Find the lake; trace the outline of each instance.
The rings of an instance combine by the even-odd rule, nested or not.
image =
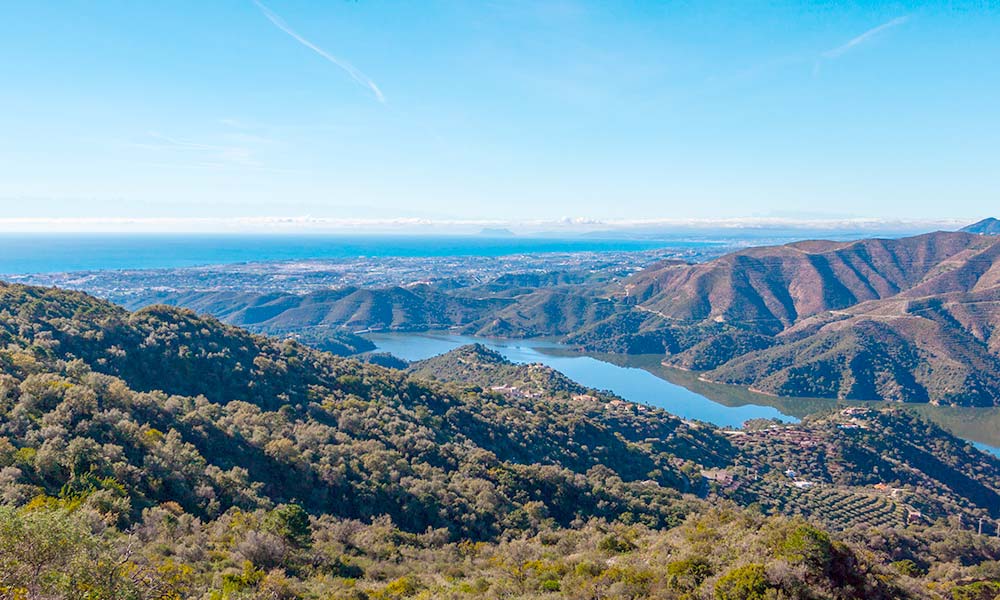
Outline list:
[[[742,387],[708,383],[698,379],[696,374],[662,366],[659,356],[644,355],[634,356],[578,353],[556,342],[532,339],[526,340],[498,339],[433,333],[373,333],[365,335],[382,351],[410,361],[421,360],[444,353],[465,344],[480,343],[516,363],[542,363],[588,387],[610,391],[626,400],[658,407],[682,418],[704,421],[718,426],[739,427],[747,420],[757,418],[774,418],[794,423],[805,416],[841,406],[862,404],[815,398],[779,398],[751,392]],[[968,408],[909,405],[913,409],[984,450],[1000,456],[1000,408]]]

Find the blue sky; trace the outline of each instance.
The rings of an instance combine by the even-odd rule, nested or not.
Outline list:
[[[0,37],[0,198],[4,218],[258,219],[308,216],[322,219],[413,220],[708,219],[740,217],[970,219],[995,213],[1000,171],[1000,11],[998,3],[598,2],[508,0],[439,2],[254,0],[178,1],[167,2],[87,1],[5,3]]]

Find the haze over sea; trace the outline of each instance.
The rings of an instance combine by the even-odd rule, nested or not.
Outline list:
[[[330,232],[284,233],[169,233],[139,232],[39,233],[0,232],[0,275],[107,270],[177,268],[252,262],[321,259],[331,260],[364,257],[396,257],[496,256],[547,253],[644,251],[662,248],[683,249],[733,248],[750,245],[771,245],[806,239],[850,240],[871,237],[897,237],[925,232],[943,226],[939,223],[887,224],[849,225],[838,227],[774,226],[681,228],[660,230],[636,228],[631,230],[584,231],[511,235],[452,233],[371,232],[365,233]]]
[[[0,234],[0,274],[48,273],[89,270],[171,268],[263,261],[352,258],[361,256],[390,257],[498,256],[526,253],[619,251],[640,251],[666,247],[678,248],[714,246],[722,242],[654,239],[565,238],[398,235],[339,235],[317,234],[301,235],[269,234],[56,234]]]

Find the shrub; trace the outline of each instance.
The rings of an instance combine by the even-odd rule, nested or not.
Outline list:
[[[906,559],[894,562],[890,566],[898,572],[903,575],[911,577],[918,577],[924,574],[923,570],[919,568],[915,562],[909,559]]]
[[[809,525],[802,524],[790,531],[778,545],[778,551],[780,556],[792,563],[802,563],[825,570],[831,562],[833,551],[831,539],[827,533]]]
[[[599,543],[597,547],[601,550],[606,552],[620,554],[630,552],[636,549],[636,547],[633,543],[626,539],[621,538],[613,534],[604,537]]]
[[[733,569],[721,577],[716,584],[714,590],[716,600],[764,600],[768,591],[771,587],[767,580],[764,566],[760,564],[750,564]]]
[[[671,588],[681,591],[695,591],[712,573],[712,566],[704,557],[694,557],[671,562],[667,565],[667,583]]]
[[[553,579],[549,579],[542,582],[540,586],[543,591],[550,592],[556,592],[560,591],[560,582]]]
[[[952,589],[952,598],[955,600],[993,600],[1000,596],[1000,583],[996,582],[980,582],[957,586]]]
[[[420,590],[421,586],[418,580],[409,576],[403,576],[390,582],[381,590],[373,594],[373,597],[379,600],[388,600],[413,596]]]
[[[264,529],[283,538],[292,545],[299,548],[307,548],[311,543],[311,529],[308,514],[299,504],[282,504],[269,512],[264,521]]]
[[[241,541],[237,544],[236,549],[239,554],[252,564],[267,569],[277,567],[284,562],[288,554],[287,544],[280,538],[269,532],[264,531],[250,530]]]

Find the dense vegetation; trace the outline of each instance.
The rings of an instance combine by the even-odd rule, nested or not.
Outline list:
[[[83,294],[0,284],[0,598],[372,598],[786,598],[974,597],[997,586],[1000,543],[967,531],[973,518],[996,518],[999,463],[901,411],[831,416],[796,426],[762,423],[746,432],[725,432],[585,389],[541,367],[512,365],[481,348],[468,348],[413,367],[410,374],[331,355],[288,340],[261,337],[181,309],[158,306],[131,313]],[[907,528],[905,517],[882,519],[874,537],[863,509],[824,521],[822,499],[796,507],[778,502],[798,491],[784,472],[795,467],[841,501],[873,496],[881,483],[902,490],[881,496],[883,507],[922,509],[924,516]],[[781,448],[799,434],[822,443],[810,464],[800,447]]]
[[[362,519],[384,514],[409,531],[421,532],[430,527],[477,540],[492,537],[524,520],[526,504],[538,501],[562,525],[581,517],[613,517],[632,510],[655,524],[677,522],[677,490],[692,486],[659,448],[654,452],[618,437],[644,435],[627,419],[632,414],[667,445],[676,437],[697,438],[679,419],[626,410],[618,432],[593,414],[542,405],[528,416],[502,394],[408,379],[403,373],[322,353],[288,340],[278,343],[178,309],[157,307],[130,313],[79,294],[11,286],[2,288],[0,317],[9,345],[0,355],[5,374],[0,386],[10,463],[17,472],[7,489],[24,501],[39,493],[55,494],[111,478],[127,492],[119,501],[118,517],[126,522],[149,506],[168,499],[197,516],[213,517],[233,506],[250,509],[295,500],[311,511]],[[609,475],[622,479],[621,489],[594,488],[593,481],[606,481]]]
[[[429,359],[409,365],[409,372],[420,379],[451,381],[488,387],[496,387],[498,391],[520,396],[551,397],[587,394],[590,390],[552,369],[537,364],[521,365],[512,363],[499,354],[480,344],[471,344]]]

